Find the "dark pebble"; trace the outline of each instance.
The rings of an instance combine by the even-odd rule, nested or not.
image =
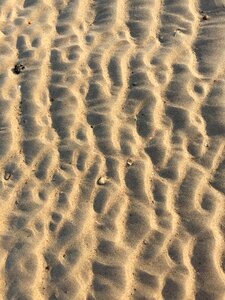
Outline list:
[[[15,74],[20,74],[22,71],[23,69],[24,71],[25,67],[23,64],[19,63],[17,63],[14,68],[13,71]]]
[[[202,19],[204,20],[208,20],[209,19],[208,15],[204,15]]]

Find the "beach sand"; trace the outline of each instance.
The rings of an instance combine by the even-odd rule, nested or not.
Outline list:
[[[216,300],[225,299],[225,67],[225,0],[0,0],[0,221],[0,299],[21,300],[158,300]]]

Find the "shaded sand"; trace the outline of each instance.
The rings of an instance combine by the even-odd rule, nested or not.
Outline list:
[[[0,299],[23,300],[95,300],[158,300],[163,299],[180,300],[184,299],[210,300],[225,299],[225,84],[225,0],[0,0],[0,217]],[[13,69],[18,62],[26,67],[18,67],[16,75]]]

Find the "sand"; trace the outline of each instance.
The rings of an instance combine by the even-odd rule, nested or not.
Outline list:
[[[154,300],[210,300],[225,299],[225,67],[225,0],[0,0],[0,230],[0,299],[21,300]]]

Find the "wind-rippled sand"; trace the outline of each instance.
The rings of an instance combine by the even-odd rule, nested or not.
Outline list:
[[[0,257],[0,299],[21,300],[161,300],[215,300],[225,299],[225,67],[225,0],[5,0],[0,0]],[[26,67],[19,74],[14,74],[13,69],[18,62]]]

